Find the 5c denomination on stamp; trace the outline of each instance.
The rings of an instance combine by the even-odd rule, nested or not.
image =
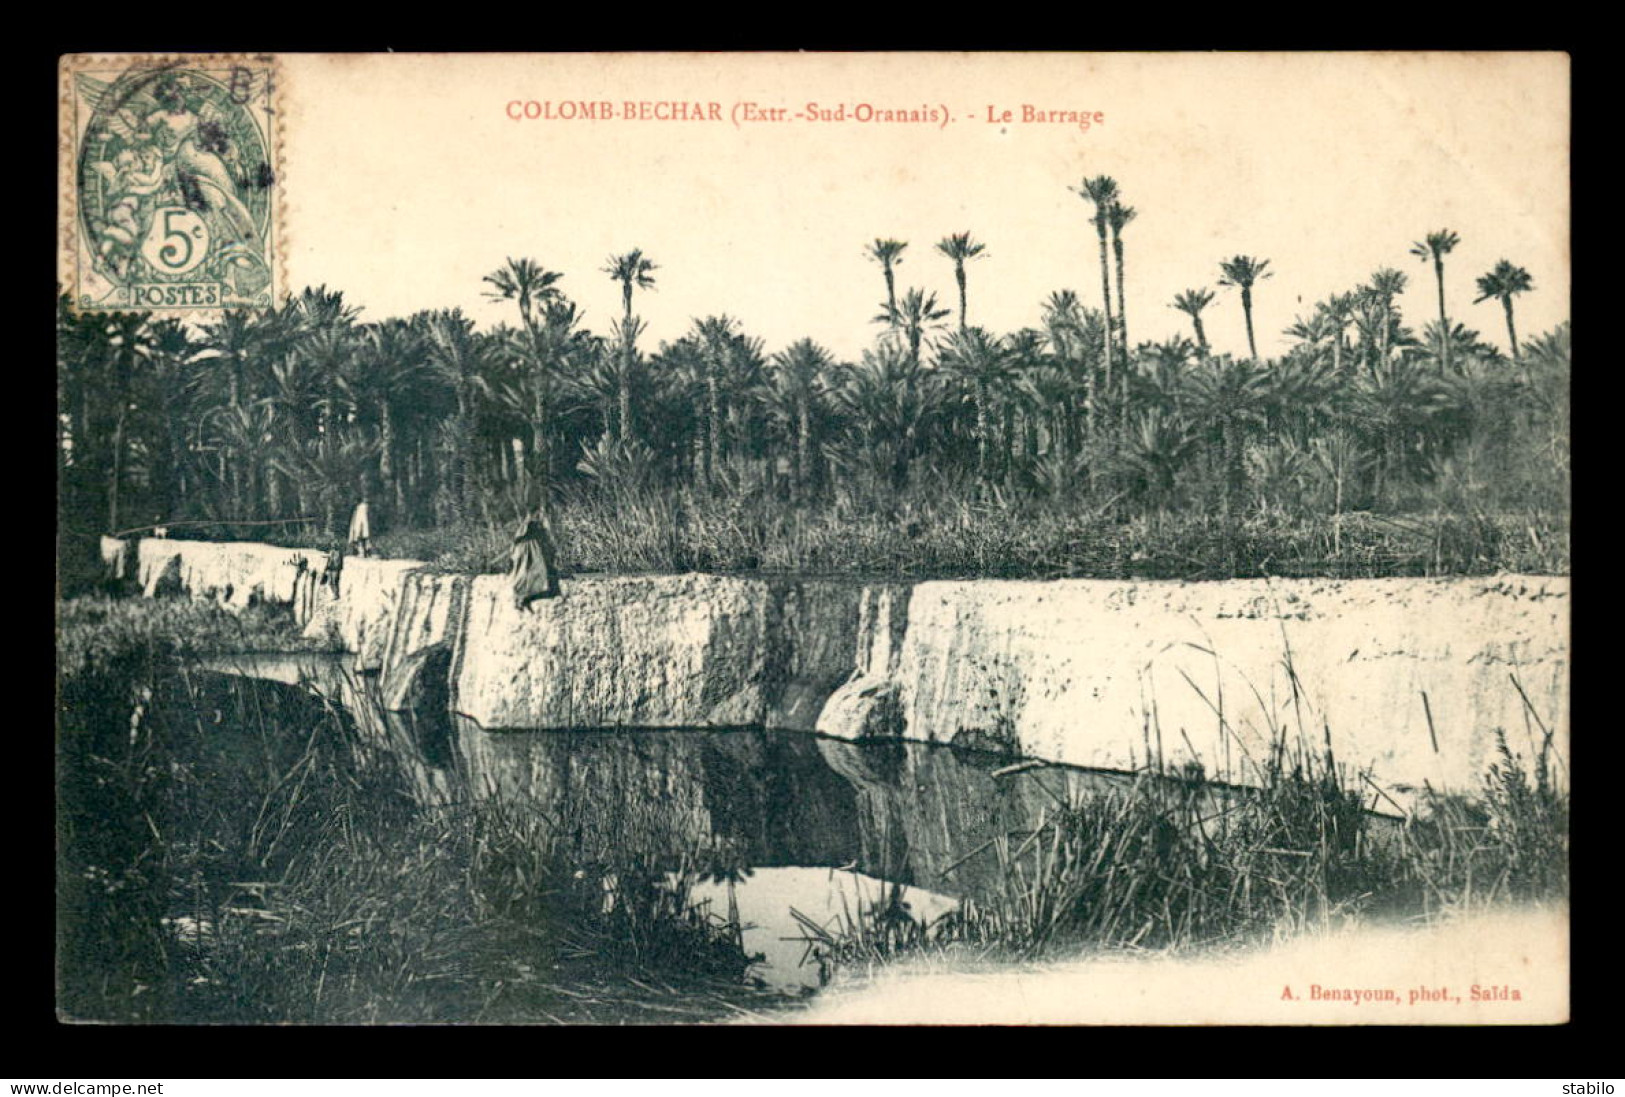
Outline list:
[[[98,58],[81,56],[63,59],[63,288],[77,309],[194,313],[271,306],[281,293],[279,234],[281,228],[276,63],[270,57],[200,56]]]

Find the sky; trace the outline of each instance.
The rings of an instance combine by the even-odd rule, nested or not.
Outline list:
[[[1220,260],[1240,253],[1269,260],[1273,275],[1254,290],[1259,351],[1272,356],[1290,345],[1281,331],[1321,299],[1392,265],[1411,279],[1400,304],[1415,327],[1437,315],[1433,270],[1408,252],[1430,230],[1454,228],[1462,241],[1446,262],[1450,315],[1504,348],[1507,334],[1497,303],[1473,304],[1476,278],[1504,257],[1530,271],[1536,288],[1516,301],[1520,339],[1569,318],[1569,60],[1562,54],[1119,54],[713,55],[298,55],[281,58],[283,247],[289,288],[325,283],[374,319],[458,306],[484,326],[518,320],[514,305],[486,299],[482,279],[510,257],[528,257],[566,276],[558,285],[585,309],[588,328],[603,335],[621,312],[620,287],[600,271],[611,255],[639,248],[658,265],[656,290],[636,295],[645,349],[683,334],[697,317],[727,313],[774,352],[805,336],[852,360],[881,332],[872,321],[886,295],[881,270],[864,252],[877,236],[907,240],[898,291],[919,285],[955,307],[954,268],[933,246],[950,233],[969,231],[987,252],[968,266],[969,322],[1001,333],[1039,324],[1043,299],[1064,286],[1098,308],[1102,283],[1091,206],[1071,191],[1086,176],[1110,174],[1138,215],[1125,233],[1128,331],[1133,342],[1191,333],[1188,320],[1168,304],[1183,288],[1218,289],[1204,323],[1217,351],[1246,353],[1242,311],[1235,291],[1217,288]],[[686,103],[702,120],[626,120],[627,104]],[[613,103],[615,118],[559,118],[579,101]],[[1024,107],[1090,117],[1087,131],[1073,121],[1023,121]],[[863,108],[933,119],[921,122],[852,119]],[[796,118],[814,105],[847,115],[831,122]]]

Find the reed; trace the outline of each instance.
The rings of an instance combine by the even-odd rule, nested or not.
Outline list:
[[[173,599],[118,598],[102,594],[87,594],[59,603],[56,630],[59,681],[68,681],[131,658],[147,659],[263,651],[328,650],[328,643],[302,636],[294,622],[291,607],[257,604],[235,612],[212,603]]]
[[[398,752],[362,733],[342,708],[304,691],[189,672],[173,646],[154,646],[138,631],[118,634],[124,646],[83,659],[64,679],[59,725],[59,1007],[76,1020],[178,1023],[307,1023],[702,1020],[751,1009],[761,994],[750,985],[737,927],[689,896],[701,864],[671,865],[634,850],[583,850],[572,828],[523,799],[486,796],[430,805],[417,798]]]
[[[991,883],[934,923],[911,920],[897,891],[848,912],[833,926],[814,926],[802,919],[809,958],[828,969],[885,962],[902,955],[990,956],[1025,960],[1080,950],[1187,949],[1288,937],[1359,918],[1435,918],[1505,902],[1565,902],[1568,895],[1569,792],[1552,736],[1526,698],[1532,733],[1543,732],[1531,760],[1514,753],[1502,731],[1478,796],[1447,796],[1426,788],[1411,808],[1403,808],[1362,772],[1351,773],[1337,762],[1330,728],[1308,736],[1306,707],[1294,704],[1294,726],[1272,726],[1268,755],[1250,761],[1246,787],[1212,783],[1198,760],[1171,767],[1154,747],[1151,762],[1127,782],[1077,793],[1041,814],[1032,829],[998,836],[959,859],[990,855],[997,862]],[[1378,815],[1365,803],[1373,789],[1397,813]],[[1297,680],[1289,649],[1284,664],[1296,692]],[[1162,743],[1161,730],[1148,728],[1148,742]]]
[[[578,489],[562,496],[553,511],[563,566],[577,572],[701,571],[876,575],[918,578],[1139,578],[1212,579],[1281,576],[1379,577],[1492,574],[1498,571],[1565,575],[1570,567],[1566,516],[1529,512],[1494,514],[1431,510],[1400,515],[1257,512],[1229,525],[1200,512],[1113,520],[1085,501],[1008,495],[983,498],[932,485],[888,499],[792,504],[764,496],[713,495],[693,488]],[[501,571],[515,521],[384,533],[374,546],[383,555],[422,559],[452,571]]]

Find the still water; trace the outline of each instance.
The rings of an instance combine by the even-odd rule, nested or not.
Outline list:
[[[405,766],[422,803],[445,803],[486,795],[521,800],[560,824],[578,855],[586,859],[615,853],[727,866],[727,871],[700,883],[692,894],[722,916],[737,911],[746,951],[764,957],[752,974],[783,990],[819,986],[825,976],[807,948],[808,922],[831,929],[851,924],[860,912],[887,903],[928,924],[996,884],[999,877],[998,847],[1021,843],[1059,809],[1086,794],[1125,783],[1129,777],[1020,760],[1009,755],[920,742],[836,740],[803,732],[755,730],[485,730],[433,703],[417,711],[388,711],[375,676],[356,674],[348,657],[316,655],[243,655],[210,659],[201,668],[211,674],[281,683],[342,705],[362,733],[384,743]]]

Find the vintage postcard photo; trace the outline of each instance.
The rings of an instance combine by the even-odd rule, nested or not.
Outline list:
[[[1569,1019],[1570,58],[1557,53],[282,54],[63,56],[58,82],[56,1012],[67,1022],[126,1024],[1559,1024]]]

